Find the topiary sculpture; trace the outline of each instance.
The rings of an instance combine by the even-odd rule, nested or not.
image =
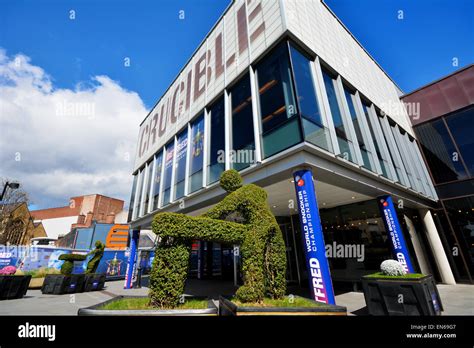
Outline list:
[[[380,266],[381,271],[384,275],[393,276],[402,276],[406,274],[406,272],[402,265],[396,260],[392,260],[390,259],[382,262]]]
[[[90,274],[95,273],[101,260],[104,253],[105,245],[99,240],[95,242],[95,249],[88,253],[88,255],[93,255],[93,257],[88,261],[87,266],[85,273]]]
[[[243,302],[261,302],[266,294],[274,299],[284,296],[286,289],[286,262],[285,245],[280,228],[267,203],[267,195],[264,189],[252,184],[242,185],[241,175],[236,170],[228,170],[221,175],[220,186],[229,193],[224,199],[202,216],[193,217],[175,213],[160,213],[155,216],[151,228],[161,239],[156,249],[150,279],[150,297],[151,305],[163,308],[176,307],[183,292],[187,275],[192,240],[198,240],[241,245],[243,279],[244,283],[236,292],[236,297]],[[244,222],[240,223],[224,220],[237,213]]]
[[[71,275],[74,267],[74,261],[83,261],[86,259],[86,255],[78,254],[61,254],[58,258],[59,260],[63,260],[64,262],[61,267],[60,271],[62,275]]]
[[[102,257],[104,253],[105,245],[100,241],[96,241],[95,245],[95,249],[90,252],[86,255],[80,254],[61,254],[58,258],[59,260],[63,260],[64,262],[61,267],[60,272],[64,275],[68,275],[72,274],[73,269],[74,265],[74,261],[82,261],[86,260],[87,256],[92,255],[94,256],[88,261],[87,266],[85,273],[88,274],[95,273]]]

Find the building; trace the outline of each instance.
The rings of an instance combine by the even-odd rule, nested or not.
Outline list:
[[[29,245],[33,238],[47,237],[44,227],[41,222],[35,222],[32,217],[28,207],[27,203],[23,202],[23,203],[0,205],[2,213],[1,215],[4,220],[1,224],[3,229],[0,233],[0,244],[7,245],[5,244],[18,245]]]
[[[123,212],[124,201],[122,200],[109,197],[98,194],[91,194],[82,196],[72,197],[69,202],[68,206],[59,207],[36,210],[31,212],[33,218],[35,222],[42,222],[48,237],[57,239],[71,232],[71,229],[78,227],[90,227],[93,221],[101,223],[126,223],[126,213]]]
[[[470,65],[457,71],[452,74],[403,96],[402,100],[409,105],[419,105],[419,117],[412,117],[413,128],[421,146],[422,152],[440,201],[438,208],[434,214],[446,252],[457,282],[473,282],[474,275],[474,136],[474,65]]]
[[[415,270],[433,274],[440,282],[455,283],[454,278],[431,213],[437,205],[438,197],[422,158],[407,112],[399,98],[403,93],[326,5],[320,0],[295,1],[237,0],[231,3],[169,87],[140,125],[129,216],[132,230],[149,229],[154,213],[165,211],[199,215],[225,196],[217,181],[224,170],[232,168],[239,170],[246,183],[254,183],[266,189],[270,206],[281,227],[287,248],[287,280],[304,286],[307,273],[304,260],[292,172],[299,168],[312,168],[326,244],[335,248],[361,248],[360,254],[338,256],[336,252],[329,259],[332,278],[336,285],[357,283],[361,275],[377,271],[382,260],[392,258],[388,233],[384,227],[378,207],[377,196],[389,194],[396,203]],[[233,278],[233,246],[211,243],[200,243],[193,246],[193,255],[198,254],[198,261],[192,263],[191,274],[205,273],[210,277]]]
[[[116,224],[112,221],[104,223],[97,222],[94,220],[88,227],[73,227],[71,232],[67,234],[58,241],[58,246],[79,249],[95,249],[95,241],[100,241],[106,246],[104,248],[121,250],[126,249],[128,245],[129,233],[129,224]]]

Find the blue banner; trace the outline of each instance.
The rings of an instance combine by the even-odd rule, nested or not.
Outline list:
[[[140,231],[138,230],[133,230],[132,233],[132,237],[130,241],[129,257],[128,260],[125,277],[125,282],[124,287],[125,289],[129,289],[132,287],[133,283],[133,276],[135,271],[136,263],[136,258]]]
[[[297,171],[293,173],[299,213],[301,226],[301,231],[305,252],[309,284],[313,297],[315,301],[329,304],[335,304],[335,300],[329,266],[325,251],[325,243],[319,213],[311,170],[306,169]]]
[[[381,212],[381,216],[390,239],[393,253],[396,258],[402,265],[405,269],[407,273],[414,273],[414,271],[404,237],[398,219],[391,196],[385,195],[377,198],[378,204]]]

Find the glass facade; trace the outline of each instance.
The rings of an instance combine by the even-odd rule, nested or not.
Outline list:
[[[472,283],[474,278],[474,182],[472,175],[474,157],[473,150],[473,131],[472,122],[474,115],[474,107],[472,106],[446,116],[442,116],[425,123],[417,125],[414,129],[435,185],[436,190],[441,201],[441,208],[434,214],[436,223],[446,249],[446,253],[457,281]]]
[[[384,132],[384,128],[382,116],[380,116],[380,114],[377,110],[376,115],[377,113],[377,120],[379,123],[380,129],[381,129],[383,133],[381,138],[385,145],[388,151],[392,165],[393,165],[395,170],[394,175],[395,175],[392,179],[397,182],[401,182],[401,168],[396,160],[396,158],[394,152],[395,149],[390,146],[389,145],[387,140],[388,134]]]
[[[254,161],[255,146],[251,91],[249,75],[247,73],[230,91],[231,104],[232,134],[232,145],[231,162],[233,169],[240,170],[250,166]]]
[[[389,178],[396,175],[401,183],[402,176],[413,187],[425,185],[423,193],[429,191],[422,171],[407,167],[406,174],[402,164],[420,156],[415,153],[416,144],[410,141],[396,125],[389,125],[388,118],[377,117],[369,100],[361,100],[358,92],[344,85],[341,77],[320,66],[319,60],[312,58],[291,42],[283,42],[277,46],[230,87],[195,117],[184,130],[159,151],[151,162],[135,175],[131,200],[133,213],[136,218],[140,211],[144,214],[158,209],[219,180],[228,159],[231,168],[241,170],[255,163],[255,151],[259,150],[264,160],[280,152],[304,141],[330,152],[334,152],[333,145],[338,144],[340,150],[337,155]],[[461,133],[461,127],[457,125],[463,117],[452,121],[457,133]],[[255,125],[259,125],[260,139],[255,139]],[[463,141],[464,149],[470,145],[464,135]],[[332,122],[334,126],[334,131],[327,128]],[[226,148],[232,151],[226,159]],[[252,93],[256,93],[257,99],[252,99]],[[352,143],[357,140],[358,148]],[[336,139],[330,139],[334,133]]]
[[[381,150],[379,145],[374,131],[374,127],[371,121],[370,115],[371,109],[370,111],[370,106],[365,103],[363,103],[363,107],[364,115],[366,119],[371,137],[373,141],[377,157],[378,160],[381,168],[382,174],[383,176],[388,178],[387,164],[382,155]]]
[[[352,143],[349,138],[348,134],[343,121],[342,115],[337,96],[335,82],[336,84],[335,78],[327,71],[323,70],[323,75],[324,83],[329,104],[331,114],[340,151],[339,155],[345,159],[350,161],[355,162],[353,152],[353,147]]]
[[[461,161],[461,158],[447,129],[443,120],[438,118],[438,120],[417,126],[415,130],[418,137],[427,162],[432,174],[434,181],[438,184],[467,178],[467,173]]]
[[[132,187],[131,196],[129,204],[129,208],[128,217],[127,221],[129,222],[132,221],[133,215],[131,214],[133,214],[135,199],[136,187],[137,185],[138,175],[134,175],[133,178],[133,182]]]
[[[152,185],[153,185],[153,209],[151,210],[155,210],[158,209],[159,205],[160,191],[160,187],[162,171],[163,155],[163,151],[160,151],[155,157],[155,172]]]
[[[139,172],[138,177],[138,182],[137,193],[134,210],[133,216],[135,218],[139,217],[139,213],[141,210],[141,205],[143,189],[144,176],[145,172],[145,168],[144,168]]]
[[[360,149],[363,162],[363,167],[364,167],[374,172],[370,159],[372,155],[366,146],[366,142],[364,138],[362,133],[360,121],[358,118],[354,104],[353,98],[355,98],[355,95],[348,88],[344,87],[344,92],[350,115],[353,125],[356,137],[359,145],[359,149]]]
[[[209,108],[210,116],[210,133],[208,138],[210,142],[210,147],[208,173],[208,185],[219,180],[220,174],[224,171],[225,167],[225,111],[224,98],[222,95],[214,105]]]
[[[178,199],[184,196],[185,192],[186,163],[187,152],[188,142],[188,133],[186,128],[177,138],[175,168],[175,182],[174,199]]]
[[[174,148],[174,141],[169,143],[166,147],[166,151],[164,169],[164,176],[163,181],[164,179],[163,190],[163,205],[169,204],[171,200],[171,194],[172,174],[173,170]]]
[[[145,176],[144,193],[144,203],[143,210],[141,214],[142,215],[148,213],[149,206],[150,202],[150,192],[152,180],[153,170],[153,161],[150,161],[147,165],[146,170],[147,172]]]
[[[190,155],[190,169],[189,176],[190,174],[189,192],[192,193],[203,187],[203,175],[204,143],[204,114],[202,114],[191,124],[191,131],[190,144],[191,148]]]
[[[287,44],[284,43],[271,53],[261,62],[256,67],[256,72],[258,83],[259,102],[261,119],[263,158],[266,158],[298,143],[302,141],[299,129],[297,111],[291,77],[291,73],[287,48]]]
[[[472,124],[474,120],[474,107],[470,107],[470,108],[450,116],[446,117],[446,123],[459,150],[459,151],[470,177],[474,171],[474,139],[472,131]]]
[[[311,65],[310,60],[294,47],[290,44],[290,51],[296,90],[296,94],[303,127],[305,141],[309,142],[328,151],[333,151],[330,146],[329,137],[327,129],[323,124],[314,83],[311,71]]]

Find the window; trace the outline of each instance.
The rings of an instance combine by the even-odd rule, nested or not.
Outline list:
[[[210,107],[210,136],[209,134],[210,144],[209,164],[208,173],[208,185],[219,180],[220,174],[224,171],[225,167],[225,117],[224,98],[222,95],[214,105]]]
[[[144,187],[144,203],[143,212],[141,215],[147,214],[150,200],[150,192],[151,184],[152,180],[151,180],[153,169],[153,161],[150,161],[147,165],[146,169],[147,173],[146,172],[145,179],[146,181]]]
[[[354,101],[355,95],[345,87],[344,88],[345,97],[348,105],[350,115],[358,142],[362,157],[363,161],[363,167],[372,171],[374,171],[370,160],[372,153],[367,149],[366,142],[363,136],[359,119],[358,119],[354,104]]]
[[[335,79],[327,72],[323,69],[323,77],[327,96],[334,125],[336,135],[338,143],[340,150],[340,156],[350,161],[354,162],[353,155],[353,146],[347,135],[343,120],[341,111],[339,107],[336,91],[335,84]]]
[[[153,209],[151,210],[155,210],[158,209],[159,205],[160,192],[160,188],[162,169],[163,155],[163,151],[160,151],[158,155],[155,156],[155,173],[152,185],[153,185]]]
[[[187,129],[178,136],[177,141],[175,167],[175,183],[174,198],[178,199],[184,196],[185,192],[186,163],[187,151],[188,140]]]
[[[166,147],[165,165],[164,172],[164,176],[163,181],[164,179],[163,196],[163,205],[170,203],[171,198],[170,194],[171,190],[172,174],[173,169],[174,147],[174,143],[172,140]]]
[[[320,111],[317,100],[315,86],[311,72],[310,61],[294,47],[290,45],[290,50],[296,89],[296,93],[300,114],[301,115],[305,140],[313,144],[329,151],[332,151],[329,145],[327,128],[323,126]]]
[[[244,169],[254,162],[254,153],[255,149],[253,120],[252,101],[249,75],[248,74],[238,82],[237,85],[230,90],[232,114],[232,143],[233,151],[231,155],[231,162],[234,169],[239,170]]]
[[[418,126],[415,129],[421,144],[422,149],[433,177],[434,181],[438,184],[467,178],[467,174],[446,127],[442,119],[440,119]]]
[[[132,221],[132,217],[135,200],[136,186],[137,186],[138,174],[135,174],[133,178],[133,182],[132,187],[131,196],[129,204],[128,220],[127,220],[128,222]]]
[[[446,121],[454,139],[458,147],[467,169],[471,174],[474,173],[474,138],[472,132],[472,123],[474,119],[474,108],[470,108],[459,113],[453,115],[446,118]]]
[[[140,216],[141,204],[142,195],[143,187],[143,183],[144,179],[145,169],[141,169],[143,170],[140,170],[138,182],[137,194],[134,211],[134,218],[136,218]]]
[[[199,189],[203,186],[203,153],[204,129],[204,114],[201,114],[191,125],[191,133],[190,144],[191,148],[190,155],[190,184],[189,192],[194,192]]]
[[[285,42],[268,55],[265,59],[256,66],[256,70],[258,82],[259,101],[262,129],[262,139],[263,157],[266,158],[302,141],[300,134],[293,88],[292,87],[291,74],[289,62],[287,43]]]
[[[366,118],[370,134],[373,141],[378,160],[382,171],[382,175],[387,178],[388,178],[388,174],[387,169],[388,165],[386,161],[383,157],[381,153],[381,150],[376,137],[375,138],[375,134],[372,123],[370,119],[370,106],[364,103],[363,106],[364,114]]]
[[[392,130],[392,134],[393,134],[404,163],[407,175],[409,181],[409,185],[412,189],[417,190],[417,186],[413,167],[414,163],[410,160],[410,156],[408,152],[404,135],[401,129],[393,126]]]
[[[382,123],[384,122],[381,115],[380,115],[379,111],[376,111],[377,117],[377,121],[379,122],[380,128],[382,132],[381,140],[385,143],[392,165],[393,164],[395,171],[394,170],[395,177],[390,179],[392,179],[397,182],[401,182],[401,170],[400,166],[396,160],[395,158],[395,154],[391,152],[394,150],[389,146],[387,139],[388,135],[384,133],[384,128],[385,128]]]

